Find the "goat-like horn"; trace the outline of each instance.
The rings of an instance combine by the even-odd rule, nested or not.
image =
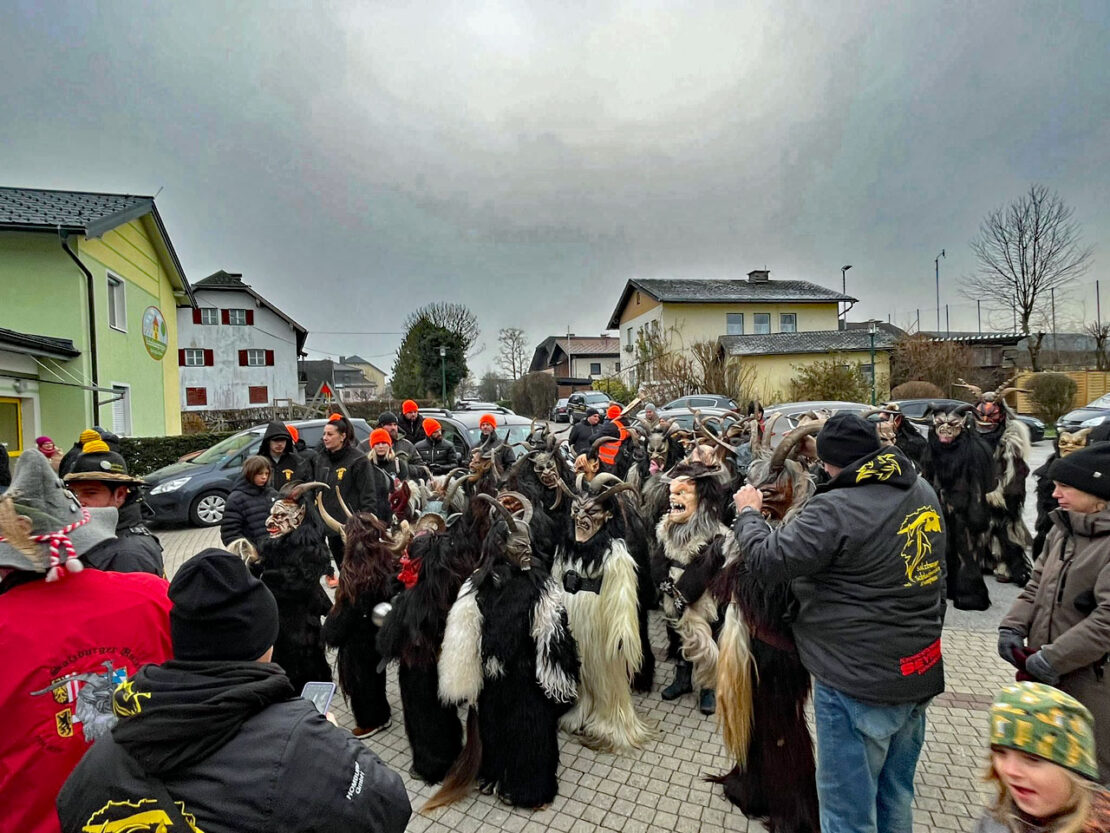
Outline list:
[[[605,472],[601,472],[594,477],[590,485],[592,489],[603,487],[608,484],[619,483],[625,482],[620,478],[613,474]]]
[[[519,502],[522,508],[521,510],[523,517],[516,519],[528,525],[532,518],[534,510],[531,502],[526,496],[521,493],[513,491],[504,491],[499,493],[498,498],[500,500],[507,497],[511,498]]]
[[[954,386],[966,388],[971,391],[977,398],[982,397],[982,390],[979,386],[971,385],[961,378],[958,378]]]
[[[594,440],[591,446],[591,451],[598,451],[604,444],[611,442],[615,442],[617,439],[609,436],[601,436]]]
[[[335,493],[339,503],[340,507],[349,519],[353,514],[347,505],[344,499],[341,491],[337,486],[335,489]]]
[[[468,480],[468,474],[462,474],[446,485],[443,503],[445,507],[451,507],[454,496],[460,487],[462,483]]]
[[[442,515],[431,512],[427,512],[418,517],[413,526],[414,533],[418,534],[424,532],[443,533],[446,529],[446,522]]]
[[[514,521],[516,520],[506,507],[493,497],[485,493],[480,493],[474,496],[480,500],[489,504],[496,509],[503,516],[511,531]]]
[[[782,468],[789,454],[793,449],[804,437],[817,435],[823,425],[815,422],[797,427],[787,434],[773,452],[769,465],[769,471],[775,472]]]
[[[331,516],[324,507],[322,497],[322,493],[318,491],[315,502],[317,509],[326,525],[335,532],[344,535],[344,526]]]
[[[592,498],[599,503],[608,500],[615,495],[624,491],[635,491],[635,485],[621,481],[610,486]]]
[[[289,498],[295,501],[299,501],[302,496],[306,493],[318,489],[325,490],[330,488],[329,484],[318,481],[311,481],[296,484],[290,490],[288,494]]]

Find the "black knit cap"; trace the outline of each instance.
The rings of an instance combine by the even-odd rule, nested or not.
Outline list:
[[[398,417],[392,412],[387,411],[380,414],[377,421],[377,427],[383,427],[392,424],[398,424]]]
[[[591,407],[586,409],[585,416],[587,419],[591,416],[599,415],[601,413],[596,409]]]
[[[1076,451],[1063,458],[1059,458],[1050,465],[1048,472],[1048,479],[1067,485],[1104,500],[1110,500],[1110,443],[1100,442]]]
[[[170,612],[171,638],[175,659],[188,660],[249,661],[258,659],[275,643],[279,628],[277,604],[269,589],[250,573],[240,558],[224,550],[209,548],[193,556],[180,567],[170,584],[168,594],[173,606]]]
[[[839,468],[846,468],[856,461],[876,451],[881,447],[875,424],[868,421],[856,414],[843,412],[834,415],[828,419],[817,435],[816,440],[818,455],[822,461]]]

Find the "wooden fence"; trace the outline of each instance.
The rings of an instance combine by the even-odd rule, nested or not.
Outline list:
[[[1073,379],[1076,383],[1077,389],[1073,399],[1072,408],[1084,407],[1090,402],[1110,392],[1110,372],[1102,371],[1080,370],[1063,372],[1063,374]],[[1038,410],[1028,394],[1020,393],[1016,395],[1016,409],[1020,414],[1034,413]],[[1026,383],[1036,374],[1029,372],[1020,375],[1016,382],[1016,387],[1027,387]]]

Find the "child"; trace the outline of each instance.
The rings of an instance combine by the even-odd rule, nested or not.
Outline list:
[[[221,540],[225,546],[238,539],[245,538],[254,546],[267,535],[266,522],[278,493],[269,485],[273,465],[263,456],[251,456],[244,462],[241,475],[236,481],[226,501],[224,515],[221,525]]]
[[[991,764],[985,779],[997,788],[997,799],[980,820],[975,833],[1095,833],[1110,830],[1110,794],[1098,782],[1092,714],[1068,694],[1044,684],[1020,681],[1001,690],[990,710]]]

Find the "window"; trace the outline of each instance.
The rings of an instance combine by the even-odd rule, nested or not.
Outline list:
[[[631,352],[633,348],[633,329],[631,326],[626,329],[626,343],[625,347],[626,351]]]
[[[601,362],[590,362],[590,375],[601,375]]]
[[[217,325],[219,322],[219,310],[216,308],[201,308],[194,309],[192,315],[194,324],[205,325]]]
[[[248,390],[249,394],[249,404],[267,404],[269,401],[267,386],[249,386]]]
[[[253,326],[254,320],[254,311],[249,309],[220,309],[221,317],[221,322],[226,325],[245,326]]]
[[[186,387],[186,406],[207,406],[207,392],[205,387]]]
[[[109,274],[107,278],[108,312],[108,322],[111,327],[122,332],[126,331],[125,283],[121,279]]]
[[[113,396],[119,397],[112,403],[113,423],[113,429],[116,434],[122,436],[129,436],[132,430],[131,415],[130,386],[112,383]]]
[[[262,349],[245,349],[238,351],[239,361],[239,366],[257,367],[274,365],[274,351]]]
[[[182,365],[188,367],[196,367],[205,366],[203,349],[190,348],[186,348],[181,351],[184,355],[184,359]]]
[[[19,398],[0,397],[0,449],[0,453],[6,453],[17,458],[23,451],[22,438],[23,434],[22,413],[22,402]]]
[[[726,335],[744,335],[744,317],[743,313],[726,313]]]
[[[770,334],[770,313],[756,313],[753,315],[754,323],[754,334]]]
[[[857,371],[861,374],[867,383],[870,384],[872,380],[873,367],[869,362],[868,364],[848,365],[848,367]]]
[[[787,314],[780,314],[780,332],[787,333],[797,333],[796,314],[792,313]]]

